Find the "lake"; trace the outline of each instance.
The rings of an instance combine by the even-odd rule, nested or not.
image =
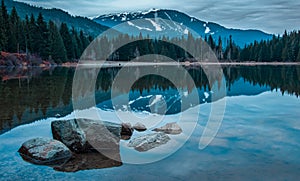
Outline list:
[[[241,180],[299,180],[300,176],[300,98],[300,66],[290,65],[223,66],[223,80],[216,78],[212,80],[207,76],[207,72],[200,67],[194,66],[184,67],[185,74],[177,78],[181,74],[175,73],[180,67],[159,66],[141,67],[137,66],[120,68],[116,67],[83,70],[82,74],[76,74],[82,77],[95,77],[95,86],[87,88],[85,82],[80,82],[81,88],[76,89],[76,93],[72,92],[74,81],[85,81],[74,79],[77,69],[59,67],[46,69],[38,68],[21,69],[17,68],[0,68],[0,139],[0,178],[6,180],[39,180],[43,179],[64,180],[69,179],[76,180],[97,179],[106,180]],[[120,140],[120,155],[123,163],[119,165],[108,164],[88,166],[75,172],[64,172],[48,166],[41,166],[28,163],[23,160],[17,151],[25,140],[37,137],[52,137],[51,130],[51,122],[57,119],[70,119],[77,115],[90,117],[91,112],[97,112],[103,120],[115,122],[122,121],[132,114],[141,118],[147,117],[151,121],[142,123],[151,129],[166,122],[176,121],[182,117],[182,125],[183,133],[178,136],[170,136],[172,141],[161,147],[149,152],[139,152],[127,146],[128,141]],[[221,121],[212,140],[203,150],[199,148],[199,141],[204,132],[210,118],[214,103],[220,103],[224,102],[224,113]],[[127,88],[127,82],[113,83],[122,69],[127,75],[124,80],[136,80]],[[94,104],[85,103],[85,89],[90,89],[90,96],[95,100]],[[141,76],[144,69],[158,70],[149,75]],[[170,80],[156,74],[171,71]],[[212,64],[205,69],[214,72],[215,68]],[[185,121],[194,124],[192,127],[184,125]],[[79,102],[84,107],[80,108],[75,106]],[[142,133],[135,133],[133,137],[138,137]],[[139,163],[132,163],[132,160],[139,160]],[[169,81],[177,79],[176,83]],[[125,120],[129,122],[136,120]]]

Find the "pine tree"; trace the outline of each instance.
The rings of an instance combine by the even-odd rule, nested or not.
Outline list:
[[[2,0],[1,3],[1,13],[2,17],[1,28],[3,30],[1,30],[3,34],[2,39],[2,49],[5,51],[9,50],[8,49],[8,45],[9,29],[9,16],[5,5],[4,0]]]
[[[83,54],[83,52],[85,49],[89,44],[88,40],[86,36],[84,36],[84,34],[82,30],[80,30],[79,38],[81,42],[82,46],[81,54],[82,52]]]
[[[9,39],[8,50],[10,52],[18,52],[19,50],[19,32],[20,24],[19,26],[20,20],[20,19],[14,6],[13,9],[12,9],[9,21],[10,28],[9,29],[9,34],[8,41]]]
[[[217,57],[219,60],[223,59],[222,50],[223,52],[222,41],[221,36],[219,36],[217,50]]]
[[[297,62],[300,62],[300,49],[299,47],[298,54],[298,55],[296,59]]]
[[[214,52],[215,50],[215,45],[214,41],[211,34],[210,36],[209,34],[208,43],[209,45]]]
[[[287,45],[283,48],[281,56],[282,61],[288,61],[288,49]]]
[[[72,43],[72,38],[68,27],[66,23],[62,23],[60,29],[60,33],[64,43],[64,45],[66,49],[67,55],[67,59],[69,60],[73,60],[75,57],[74,47]]]
[[[39,44],[38,53],[43,59],[47,59],[50,51],[50,48],[47,41],[48,41],[49,31],[47,25],[47,23],[45,22],[43,17],[41,13],[39,13],[37,20],[37,37],[40,38],[38,41]]]
[[[27,55],[32,49],[31,46],[32,48],[31,41],[32,43],[31,39],[30,28],[29,18],[27,14],[25,17],[24,29],[25,31],[25,50]]]
[[[52,59],[57,63],[61,63],[66,62],[67,59],[66,52],[61,35],[60,34],[57,27],[56,26],[53,21],[49,21],[49,40],[48,40],[50,47],[50,59]]]
[[[3,48],[4,50],[5,42],[5,31],[3,25],[3,20],[2,13],[0,13],[0,52]]]
[[[35,18],[33,14],[31,14],[31,18],[30,16],[28,31],[29,29],[29,40],[28,40],[30,45],[29,49],[30,53],[34,53],[35,54],[39,52],[39,48],[40,44],[39,44],[41,40],[42,39],[40,34],[38,30],[38,28],[36,24]]]

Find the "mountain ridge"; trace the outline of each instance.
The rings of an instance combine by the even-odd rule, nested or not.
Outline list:
[[[4,2],[7,8],[8,12],[10,12],[11,11],[13,7],[15,7],[19,15],[23,20],[27,14],[30,18],[31,13],[32,14],[37,18],[39,13],[42,13],[45,20],[47,21],[51,20],[55,22],[55,23],[59,25],[63,22],[67,23],[70,27],[74,27],[79,30],[81,30],[87,34],[95,36],[97,36],[103,32],[104,31],[108,29],[108,27],[98,24],[91,20],[86,17],[76,16],[71,15],[67,12],[57,8],[53,8],[49,9],[41,7],[34,6],[23,2],[21,2],[10,0],[4,0]]]
[[[171,20],[169,21],[174,21],[182,25],[182,24],[190,28],[196,32],[203,37],[207,36],[212,35],[216,41],[220,35],[221,36],[224,44],[228,39],[231,34],[232,35],[234,42],[241,47],[244,47],[244,45],[252,43],[256,40],[258,41],[263,40],[268,40],[272,38],[272,35],[264,32],[260,30],[252,29],[242,30],[244,29],[226,28],[226,27],[213,22],[207,22],[200,20],[196,17],[190,16],[184,13],[177,10],[163,9],[153,9],[153,8],[147,11],[128,12],[120,13],[113,13],[101,15],[92,19],[96,22],[105,26],[113,27],[121,23],[144,18],[153,18],[158,17],[164,19]],[[146,30],[151,28],[147,26],[147,29],[143,28]]]

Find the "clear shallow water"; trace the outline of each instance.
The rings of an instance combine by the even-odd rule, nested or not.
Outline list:
[[[199,140],[209,115],[210,103],[206,101],[199,105],[194,105],[184,111],[189,115],[197,114],[197,110],[200,106],[199,120],[192,135],[184,145],[177,152],[162,160],[151,164],[137,165],[124,163],[119,167],[81,171],[74,173],[65,173],[56,171],[50,167],[33,165],[22,160],[17,151],[21,144],[28,139],[36,137],[51,137],[50,123],[56,118],[48,118],[52,116],[45,114],[46,119],[38,119],[32,123],[24,124],[0,135],[0,176],[7,180],[26,179],[30,180],[53,179],[59,180],[64,179],[80,180],[84,179],[123,180],[151,180],[155,179],[182,180],[217,180],[298,180],[300,176],[300,143],[299,139],[300,131],[299,114],[300,102],[296,95],[299,77],[292,76],[294,80],[285,81],[286,92],[290,92],[294,94],[269,91],[277,85],[258,83],[254,85],[244,77],[237,76],[226,98],[226,109],[221,127],[216,137],[204,151],[199,149]],[[106,120],[116,120],[113,111],[105,109],[100,110]],[[126,141],[122,141],[120,153],[123,160],[127,157]],[[166,115],[166,119],[172,119],[176,114]],[[140,154],[132,149],[131,154]],[[54,112],[60,112],[53,105]],[[105,99],[98,104],[100,108]],[[87,110],[81,112],[87,116]],[[152,92],[159,95],[163,92],[159,92]],[[73,117],[69,113],[66,118]],[[275,67],[276,73],[279,67]],[[290,70],[285,74],[291,74]],[[62,110],[65,105],[61,104]],[[272,78],[267,81],[272,82]],[[183,126],[183,130],[188,129]],[[279,78],[278,82],[283,81]]]

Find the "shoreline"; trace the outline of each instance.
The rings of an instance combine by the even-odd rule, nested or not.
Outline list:
[[[138,62],[128,61],[130,62],[122,61],[87,61],[83,63],[83,61],[79,63],[72,63],[68,62],[68,63],[44,66],[45,65],[35,66],[0,66],[0,68],[22,68],[26,69],[31,68],[45,68],[64,67],[68,68],[85,67],[103,67],[107,68],[114,67],[124,67],[145,66],[176,66],[180,65],[188,67],[188,66],[217,65],[225,65],[223,66],[230,65],[234,66],[237,65],[249,66],[266,65],[276,66],[283,65],[299,65],[300,67],[300,62],[174,62]]]
[[[213,65],[243,65],[247,66],[266,65],[271,65],[275,66],[280,65],[300,65],[300,62],[135,62],[129,61],[131,62],[113,61],[97,61],[99,62],[93,61],[85,61],[87,62],[82,62],[77,64],[78,67],[122,67],[143,66],[176,66],[180,65],[185,66],[192,66]]]

